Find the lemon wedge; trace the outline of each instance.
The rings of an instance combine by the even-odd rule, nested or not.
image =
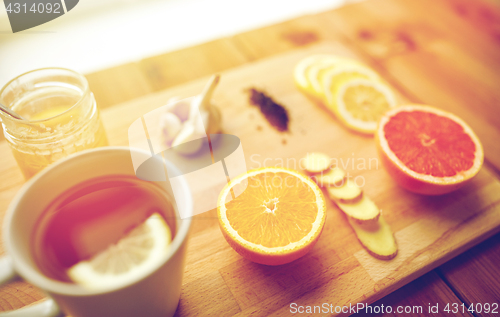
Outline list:
[[[156,266],[164,256],[168,249],[171,239],[171,231],[164,218],[157,213],[149,217],[146,221],[133,229],[124,237],[115,244],[111,245],[106,249],[88,260],[79,262],[70,268],[67,273],[71,280],[78,284],[90,289],[98,289],[116,287],[127,284],[138,278],[143,274]]]

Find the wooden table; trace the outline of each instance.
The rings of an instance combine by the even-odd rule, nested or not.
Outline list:
[[[339,42],[362,57],[394,87],[404,98],[413,102],[438,105],[466,119],[482,140],[486,154],[485,169],[500,179],[500,116],[497,111],[500,98],[500,12],[498,0],[481,1],[459,0],[369,0],[318,14],[305,16],[290,21],[150,58],[86,75],[105,118],[111,115],[114,109],[125,109],[137,98],[155,98],[156,93],[171,87],[274,55],[323,42]],[[425,306],[438,304],[442,307],[448,303],[485,303],[500,302],[500,233],[424,275],[375,303],[376,306],[420,305]],[[0,161],[0,219],[4,215],[6,207],[24,181],[12,158],[5,141],[0,141],[1,154]],[[43,293],[21,280],[0,288],[0,311],[14,309],[43,300]],[[220,315],[232,315],[241,309],[231,301],[233,295],[229,292],[220,300],[227,301],[226,309],[211,312]],[[200,296],[211,296],[209,287],[200,287]],[[178,314],[197,313],[183,308]],[[477,317],[489,314],[473,312]],[[451,316],[442,311],[436,315]],[[0,243],[0,255],[5,250]]]

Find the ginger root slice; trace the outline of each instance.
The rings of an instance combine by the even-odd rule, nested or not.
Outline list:
[[[398,249],[393,233],[385,220],[382,216],[379,216],[377,222],[373,223],[359,223],[350,218],[348,218],[350,225],[354,230],[362,246],[373,256],[382,260],[389,260],[393,258],[397,255]]]
[[[381,215],[379,209],[373,201],[363,193],[362,189],[357,186],[353,180],[346,179],[346,171],[337,167],[331,169],[330,162],[330,157],[324,153],[315,152],[307,154],[305,158],[304,169],[311,174],[311,178],[315,180],[318,186],[325,187],[328,192],[328,195],[346,215],[350,224],[362,246],[366,249],[369,254],[376,258],[383,260],[389,260],[393,258],[397,255],[398,249],[394,236],[389,226],[385,220]]]
[[[346,172],[342,169],[338,167],[333,167],[335,168],[330,169],[327,171],[317,175],[313,176],[317,184],[321,187],[340,186],[345,182]]]
[[[331,164],[329,156],[323,153],[317,152],[313,152],[307,154],[304,161],[304,169],[308,172],[312,174],[316,174],[325,171],[330,168]]]
[[[363,191],[356,185],[354,181],[349,179],[344,182],[343,186],[337,187],[336,186],[327,188],[328,193],[330,198],[335,201],[346,204],[352,204],[357,202],[361,200],[363,196]]]
[[[376,223],[380,215],[380,211],[373,201],[365,195],[363,195],[360,200],[354,203],[341,203],[340,201],[336,201],[337,206],[350,218],[359,223]]]

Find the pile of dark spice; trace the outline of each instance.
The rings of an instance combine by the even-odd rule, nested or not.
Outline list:
[[[272,126],[281,132],[288,131],[288,127],[289,119],[287,110],[281,105],[277,103],[270,97],[263,92],[253,88],[248,89],[250,103],[254,105],[259,107],[261,112]]]

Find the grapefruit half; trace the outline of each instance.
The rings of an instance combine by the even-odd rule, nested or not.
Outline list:
[[[428,195],[439,195],[451,192],[462,186],[478,173],[482,165],[484,157],[482,145],[472,129],[460,118],[448,112],[424,105],[408,105],[391,109],[380,119],[376,132],[376,141],[379,154],[383,164],[389,173],[399,185],[408,190],[416,193]]]

